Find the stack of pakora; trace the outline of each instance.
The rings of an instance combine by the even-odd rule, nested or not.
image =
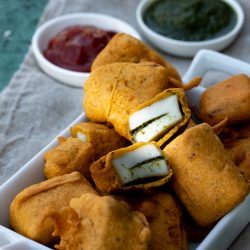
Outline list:
[[[193,239],[201,240],[216,222],[243,200],[249,192],[250,170],[249,162],[250,158],[249,148],[250,138],[250,82],[248,77],[244,75],[235,76],[206,90],[201,97],[200,105],[201,119],[207,123],[196,124],[192,118],[185,91],[196,86],[202,79],[198,77],[183,86],[177,70],[157,53],[138,40],[126,34],[117,34],[97,57],[92,66],[92,72],[85,84],[84,110],[89,121],[76,124],[71,128],[71,137],[59,138],[59,145],[44,154],[44,174],[49,179],[26,188],[15,197],[10,207],[10,224],[18,233],[44,244],[54,244],[57,249],[75,250],[82,249],[108,250],[115,249],[188,250],[188,240]],[[183,218],[187,212],[189,219]]]
[[[124,147],[128,144],[127,140],[116,133],[114,129],[107,126],[103,124],[99,124],[92,122],[82,122],[77,124],[71,128],[71,133],[72,137],[66,138],[58,138],[59,142],[58,146],[50,150],[44,154],[45,163],[44,172],[45,175],[48,179],[53,177],[62,175],[70,173],[74,171],[79,171],[85,178],[89,179],[91,178],[90,169],[91,164],[102,156],[108,153],[113,150]]]
[[[200,101],[200,109],[201,119],[211,125],[221,122],[223,119],[227,119],[227,126],[222,131],[220,135],[219,135],[228,153],[235,164],[240,170],[247,180],[250,181],[250,79],[247,75],[241,74],[240,75],[236,75],[214,85],[207,89],[202,95]]]

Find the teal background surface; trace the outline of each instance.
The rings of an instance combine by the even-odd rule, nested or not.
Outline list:
[[[8,84],[13,74],[18,68],[22,61],[30,45],[32,36],[35,30],[40,17],[48,1],[49,0],[0,0],[0,8],[1,12],[0,19],[0,91]]]

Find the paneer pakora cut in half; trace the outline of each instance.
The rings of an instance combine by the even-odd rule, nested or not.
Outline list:
[[[132,141],[137,142],[142,142],[157,141],[159,146],[163,145],[166,141],[182,127],[187,124],[191,116],[191,112],[188,106],[184,91],[178,88],[171,88],[173,89],[168,89],[159,94],[150,100],[144,103],[137,108],[136,111],[131,114],[128,119],[128,124],[130,136]]]
[[[85,82],[84,89],[85,94],[84,99],[84,108],[86,115],[92,122],[111,123],[114,127],[117,133],[118,133],[128,139],[128,133],[126,125],[127,117],[136,107],[146,101],[147,101],[168,88],[168,74],[166,68],[157,64],[148,62],[139,64],[131,63],[118,63],[108,64],[98,68],[92,72],[88,80]]]
[[[162,66],[148,63],[146,64],[117,64],[109,64],[98,68],[90,74],[92,75],[85,84],[85,94],[84,107],[87,115],[90,120],[98,122],[107,122],[112,124],[117,133],[133,142],[146,142],[155,140],[157,141],[164,137],[159,143],[163,144],[174,134],[189,121],[191,114],[185,95],[184,90],[180,88],[167,88],[167,72]],[[107,73],[108,67],[110,71],[115,72],[107,78]]]
[[[97,187],[102,191],[106,193],[111,193],[117,191],[135,190],[139,189],[143,190],[162,185],[166,183],[172,175],[172,171],[168,164],[166,156],[154,141],[150,143],[137,143],[131,146],[113,151],[98,160],[91,165],[91,171],[92,177]]]

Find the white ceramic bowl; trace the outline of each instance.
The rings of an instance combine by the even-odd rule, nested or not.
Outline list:
[[[139,39],[140,39],[140,35],[138,33],[135,29],[125,22],[119,19],[106,15],[94,13],[74,13],[57,17],[45,23],[38,28],[35,33],[32,39],[32,48],[33,52],[38,64],[44,72],[53,78],[63,83],[74,86],[78,87],[82,87],[85,80],[89,77],[89,73],[84,73],[76,72],[61,68],[55,65],[49,61],[44,57],[43,52],[47,47],[49,40],[61,31],[67,27],[77,25],[92,25],[105,30],[109,30],[117,32],[123,32],[131,35]]]
[[[143,16],[146,10],[152,3],[157,0],[143,0],[137,5],[136,15],[137,21],[139,25],[142,32],[149,41],[159,49],[168,53],[179,56],[186,57],[191,57],[195,55],[200,49],[209,49],[219,51],[223,49],[229,45],[236,37],[242,27],[244,20],[244,13],[240,5],[237,1],[233,0],[221,0],[230,5],[235,12],[237,18],[235,27],[231,31],[224,35],[214,39],[203,41],[194,41],[196,42],[188,41],[183,41],[170,38],[159,34],[155,32],[146,25],[143,19]]]

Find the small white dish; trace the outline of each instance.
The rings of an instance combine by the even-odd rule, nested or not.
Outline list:
[[[244,13],[241,6],[237,1],[233,0],[222,0],[231,6],[236,15],[236,24],[234,28],[230,31],[224,35],[214,39],[202,41],[183,41],[170,38],[159,34],[154,31],[147,26],[143,20],[143,16],[146,10],[152,3],[157,0],[143,0],[137,5],[136,15],[137,21],[142,32],[149,41],[159,49],[168,53],[179,56],[184,57],[192,57],[201,49],[207,49],[219,51],[227,47],[236,37],[241,29],[244,22]]]
[[[89,25],[106,30],[117,32],[121,32],[129,34],[139,39],[140,39],[139,33],[131,26],[125,22],[119,19],[106,15],[94,13],[75,13],[71,14],[60,16],[50,20],[39,27],[36,31],[32,39],[32,49],[35,57],[38,64],[44,72],[53,78],[61,82],[72,86],[79,87],[83,87],[84,81],[89,77],[89,73],[83,73],[71,71],[57,66],[52,63],[45,58],[43,54],[44,50],[46,49],[51,38],[67,27],[78,25]]]

